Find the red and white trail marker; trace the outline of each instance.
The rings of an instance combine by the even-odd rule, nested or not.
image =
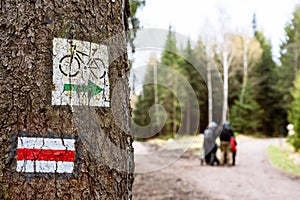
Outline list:
[[[75,139],[49,138],[27,137],[18,137],[17,154],[17,172],[35,173],[72,173],[74,168],[75,150]]]

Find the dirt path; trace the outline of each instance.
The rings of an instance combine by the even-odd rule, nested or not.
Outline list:
[[[237,165],[234,167],[222,167],[200,166],[199,158],[188,153],[186,153],[172,164],[161,168],[153,172],[143,173],[137,173],[133,188],[133,200],[138,199],[196,199],[244,199],[248,200],[257,199],[270,199],[277,200],[300,199],[300,179],[286,174],[272,167],[266,155],[266,149],[269,144],[279,142],[279,139],[257,139],[253,140],[241,141],[238,146]],[[135,145],[135,149],[137,154],[142,151],[152,151],[147,145],[140,143]],[[157,158],[151,161],[153,166],[155,160],[159,161],[159,157],[167,157],[169,153],[171,158],[175,151],[167,151],[163,153],[156,154]],[[138,169],[148,165],[147,160],[140,159],[135,161]]]

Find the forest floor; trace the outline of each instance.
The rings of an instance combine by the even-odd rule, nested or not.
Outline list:
[[[178,150],[172,149],[160,152],[156,154],[152,152],[157,152],[162,148],[147,142],[134,142],[135,154],[136,172],[133,187],[133,200],[184,200],[205,199],[209,200],[222,199],[241,199],[246,200],[267,199],[278,200],[299,199],[300,195],[300,177],[283,172],[272,166],[267,156],[266,149],[271,144],[281,144],[284,139],[261,139],[237,138],[238,144],[237,162],[236,166],[214,166],[200,165],[199,157],[190,149],[185,150],[177,159],[173,159],[173,162],[164,163],[165,158],[176,158],[178,155]],[[148,154],[152,155],[149,157],[145,156]],[[192,145],[198,140],[196,139]]]

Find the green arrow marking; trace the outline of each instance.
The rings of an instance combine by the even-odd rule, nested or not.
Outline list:
[[[84,85],[68,84],[64,84],[64,91],[68,91],[81,92],[88,92],[89,96],[93,96],[98,94],[103,91],[103,89],[91,81],[89,79],[88,84],[89,85]]]

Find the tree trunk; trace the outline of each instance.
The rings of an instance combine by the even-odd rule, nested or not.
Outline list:
[[[154,96],[155,112],[155,126],[154,130],[156,131],[158,127],[159,120],[158,109],[158,90],[157,83],[158,85],[157,69],[157,63],[156,59],[154,65],[153,69],[153,73],[154,87]]]
[[[129,90],[127,76],[128,68],[125,32],[127,28],[128,6],[128,0],[68,1],[43,1],[39,0],[29,1],[3,0],[0,6],[0,160],[0,199],[131,199],[131,189],[133,181],[133,157],[132,138],[129,128],[130,115],[129,106]]]
[[[248,52],[247,48],[248,50],[248,39],[246,38],[242,38],[243,48],[243,81],[241,95],[240,102],[242,103],[244,102],[244,98],[246,90],[248,79],[248,58],[247,56]]]
[[[173,121],[172,126],[173,124],[172,131],[172,137],[174,137],[176,135],[177,131],[177,114],[178,116],[177,109],[177,99],[175,94],[172,94],[173,98],[172,114]],[[174,86],[177,87],[177,80],[175,76],[174,79]]]
[[[228,59],[228,55],[227,50],[223,50],[223,63],[224,77],[223,94],[224,94],[223,99],[223,107],[222,118],[222,122],[225,122],[227,120],[228,106],[228,72],[229,68]]]
[[[194,134],[195,133],[191,132],[191,127],[192,123],[191,125],[192,121],[191,118],[192,114],[192,110],[191,110],[192,108],[191,103],[189,100],[187,103],[187,107],[186,111],[187,109],[186,116],[186,133],[190,135]],[[199,121],[199,128],[200,126],[200,119]],[[187,98],[189,98],[188,96]],[[200,109],[200,106],[199,107]]]
[[[207,65],[207,78],[208,96],[208,120],[210,123],[213,119],[213,96],[212,79],[212,65],[211,61],[212,55],[209,42],[206,47],[206,51]]]

